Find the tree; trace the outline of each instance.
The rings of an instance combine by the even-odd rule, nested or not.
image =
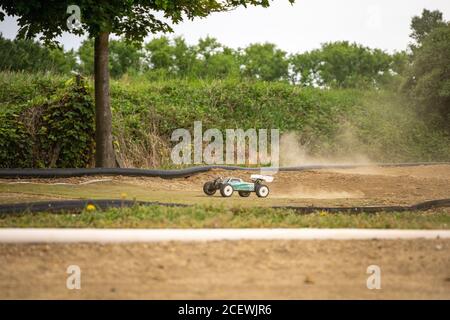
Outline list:
[[[94,73],[94,43],[93,39],[85,39],[81,44],[78,50],[79,64],[79,70],[81,74],[86,75],[93,75]]]
[[[240,70],[238,55],[234,50],[223,45],[218,42],[217,39],[211,37],[207,37],[204,39],[200,39],[195,49],[195,57],[197,58],[197,62],[193,66],[195,69],[195,73],[198,77],[214,79],[215,78],[225,78],[233,76],[239,76]]]
[[[392,71],[400,75],[404,75],[407,71],[410,62],[410,58],[407,52],[405,51],[401,51],[399,52],[395,52],[392,56],[392,60],[391,67]]]
[[[147,52],[147,57],[148,63],[150,68],[155,69],[165,69],[168,71],[173,68],[174,64],[174,48],[171,46],[169,38],[163,36],[161,37],[152,39],[150,42],[145,45],[145,49]]]
[[[410,62],[406,69],[406,78],[402,87],[403,91],[411,97],[421,112],[426,114],[426,119],[434,119],[446,129],[450,129],[450,22],[443,20],[441,11],[431,11],[424,9],[421,16],[416,16],[412,18],[411,27],[412,31],[411,36],[415,42],[411,46]]]
[[[314,50],[312,51],[299,54],[295,54],[290,57],[290,63],[292,67],[291,82],[295,84],[299,84],[302,86],[313,86],[322,85],[320,76],[321,58],[321,52],[318,50]]]
[[[302,85],[309,85],[313,84],[318,86],[341,87],[378,86],[384,82],[390,71],[393,66],[392,57],[388,54],[378,49],[371,49],[354,43],[350,43],[346,41],[340,41],[336,42],[328,43],[323,44],[321,48],[309,52],[291,56],[292,69],[296,80]]]
[[[186,44],[185,40],[181,37],[175,37],[173,41],[174,45],[173,49],[175,74],[181,77],[188,77],[192,72],[194,68],[197,61],[196,53],[194,49]]]
[[[111,76],[117,78],[130,71],[140,71],[143,57],[143,55],[139,44],[134,44],[124,39],[119,39],[117,40],[111,40],[109,48],[109,67]],[[79,70],[82,74],[89,75],[94,75],[94,39],[85,39],[82,43],[78,50],[78,54],[80,62],[79,66]]]
[[[421,40],[420,46],[415,51],[407,85],[409,92],[412,96],[422,108],[422,110],[431,113],[438,114],[444,126],[450,130],[450,31],[450,23],[446,23],[445,25],[434,28],[426,37]]]
[[[167,37],[163,36],[158,38],[154,38],[144,46],[147,60],[147,67],[150,74],[159,77],[168,75],[172,77],[205,78],[224,78],[232,76],[239,76],[239,63],[237,53],[233,50],[219,43],[216,39],[209,37],[199,40],[197,45],[191,46],[187,45],[183,38],[177,37],[171,40]]]
[[[252,44],[245,48],[243,57],[242,58],[244,67],[243,71],[244,75],[252,77],[266,81],[283,80],[288,78],[288,70],[289,62],[286,58],[286,52],[276,48],[276,45],[269,43],[265,43],[263,44]]]
[[[416,43],[411,45],[411,49],[414,51],[423,41],[425,37],[431,33],[434,29],[441,26],[445,26],[445,23],[443,19],[443,14],[439,10],[431,11],[424,9],[421,16],[414,16],[411,21],[411,28],[412,32],[410,36]]]
[[[5,14],[18,17],[19,29],[18,37],[25,38],[32,38],[39,34],[42,41],[47,44],[55,45],[55,37],[60,36],[63,31],[70,31],[80,35],[87,34],[94,39],[94,57],[96,124],[96,167],[115,167],[115,158],[112,141],[112,127],[109,91],[109,71],[108,64],[109,58],[108,51],[110,34],[121,36],[131,41],[142,42],[143,38],[151,33],[172,31],[171,24],[175,24],[187,19],[193,19],[197,17],[205,17],[214,12],[226,11],[239,6],[255,5],[265,7],[269,6],[269,0],[200,0],[196,1],[180,0],[158,0],[154,1],[144,0],[96,0],[78,0],[77,4],[81,11],[81,25],[73,30],[69,30],[66,21],[69,15],[65,12],[72,1],[66,0],[3,0],[0,4],[0,19],[3,20]],[[161,13],[163,17],[157,17],[156,13]]]
[[[66,52],[61,49],[51,49],[44,47],[36,41],[30,40],[13,40],[5,39],[0,33],[0,70],[37,72],[35,71],[50,71],[58,73],[67,73],[76,68],[76,59],[74,51],[72,50]]]
[[[131,71],[131,72],[140,71],[141,60],[143,57],[139,43],[130,43],[122,39],[110,41],[110,54],[109,58],[111,74],[114,77],[119,77]]]

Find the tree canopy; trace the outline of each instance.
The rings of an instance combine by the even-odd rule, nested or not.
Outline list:
[[[412,31],[410,37],[416,42],[411,45],[411,47],[413,50],[418,46],[420,46],[423,41],[435,28],[445,26],[445,21],[443,20],[443,16],[442,12],[438,11],[439,10],[432,11],[424,9],[420,16],[414,16],[411,21],[411,25],[410,26]]]
[[[50,71],[56,73],[67,73],[76,68],[77,63],[76,58],[76,54],[73,50],[65,51],[57,49],[50,49],[43,46],[38,42],[31,40],[22,40],[18,39],[14,40],[5,39],[0,33],[0,70],[17,71],[26,71],[30,72],[43,71]]]
[[[383,78],[390,75],[388,75],[393,63],[393,57],[379,49],[373,49],[345,41],[329,43],[323,44],[321,48],[306,53],[295,55],[291,58],[294,72],[299,77],[294,81],[306,86],[314,84],[321,86],[338,87],[380,86],[383,82]]]
[[[450,22],[446,22],[442,20],[442,13],[436,11],[432,12],[424,10],[421,16],[415,17],[413,19],[412,27],[416,42],[412,54],[412,62],[410,67],[407,71],[407,77],[404,86],[404,90],[414,99],[421,110],[428,113],[438,114],[444,126],[450,129]]]

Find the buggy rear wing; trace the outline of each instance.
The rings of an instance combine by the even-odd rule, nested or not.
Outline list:
[[[252,178],[250,179],[254,181],[261,180],[262,180],[266,182],[272,182],[274,178],[275,177],[265,175],[253,174],[252,174],[250,178]]]

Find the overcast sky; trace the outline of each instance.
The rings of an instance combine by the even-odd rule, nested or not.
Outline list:
[[[269,42],[274,43],[284,50],[292,53],[305,51],[319,47],[321,43],[340,40],[346,40],[390,51],[405,49],[410,40],[409,37],[410,31],[409,27],[412,16],[420,14],[424,8],[433,10],[437,9],[444,13],[444,18],[450,21],[450,0],[296,0],[295,5],[290,5],[287,0],[274,0],[270,8],[240,8],[230,12],[212,14],[208,18],[188,21],[175,26],[175,35],[181,35],[191,44],[208,35],[216,38],[222,43],[233,48],[244,47],[250,43],[261,42]],[[14,38],[18,28],[14,18],[8,16],[0,25],[0,31],[6,38]],[[68,34],[64,34],[60,40],[66,49],[78,48],[83,38]]]

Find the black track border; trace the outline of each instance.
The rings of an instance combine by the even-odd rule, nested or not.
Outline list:
[[[116,168],[58,168],[36,169],[29,168],[17,169],[0,169],[0,179],[17,179],[38,178],[42,179],[61,178],[89,176],[126,176],[157,177],[169,179],[187,177],[197,174],[207,172],[216,169],[230,170],[253,171],[267,170],[271,171],[271,167],[247,167],[216,165],[209,166],[198,166],[180,169],[172,169],[168,170],[156,169]],[[324,169],[347,169],[363,167],[399,167],[420,166],[443,165],[449,165],[450,162],[417,162],[413,163],[385,163],[363,164],[340,164],[318,165],[308,165],[289,167],[280,167],[277,171],[300,171]]]
[[[84,199],[82,200],[67,200],[45,201],[5,204],[0,204],[0,215],[15,214],[37,213],[42,212],[56,213],[75,212],[79,213],[86,209],[88,205],[94,205],[97,210],[105,210],[111,208],[123,208],[137,206],[155,206],[178,207],[191,207],[195,205],[176,203],[154,202],[112,199],[106,199],[92,200]],[[409,206],[365,206],[343,207],[326,207],[304,206],[279,206],[257,207],[261,209],[269,208],[274,209],[285,209],[292,210],[296,213],[301,214],[307,214],[320,211],[325,211],[331,213],[367,213],[390,212],[415,211],[424,211],[436,208],[450,207],[450,199],[438,199],[419,203]]]

